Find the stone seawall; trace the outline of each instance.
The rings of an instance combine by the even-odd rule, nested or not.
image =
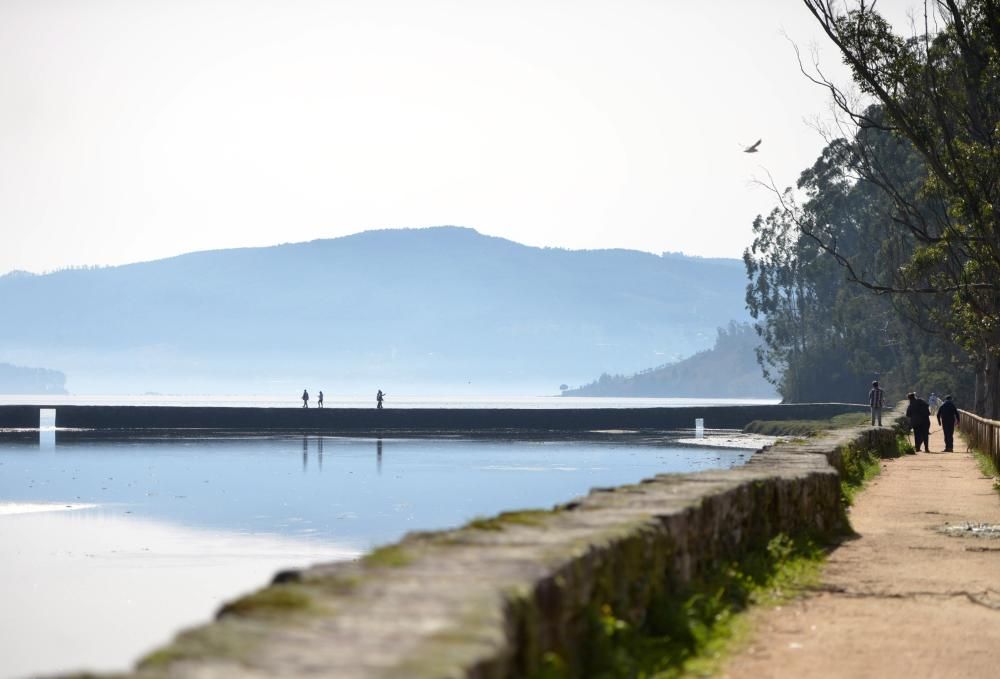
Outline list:
[[[40,407],[29,405],[2,405],[0,408],[0,429],[5,428],[38,428],[40,421]]]
[[[681,592],[698,577],[767,544],[775,535],[834,534],[847,528],[837,472],[849,447],[887,452],[895,449],[895,429],[854,428],[830,433],[802,444],[781,444],[755,454],[745,466],[729,470],[658,476],[633,485],[593,490],[589,495],[547,511],[511,512],[444,532],[414,533],[355,562],[324,565],[277,575],[273,585],[224,606],[215,622],[180,634],[173,643],[147,656],[132,677],[231,677],[430,678],[507,679],[537,676],[544,662],[557,658],[564,677],[584,676],[595,612],[611,609],[618,618],[640,625],[661,600]]]
[[[666,430],[693,427],[695,418],[704,418],[707,428],[740,428],[754,419],[825,419],[847,412],[863,412],[867,407],[855,404],[822,403],[810,404],[638,408],[550,409],[464,409],[426,408],[414,409],[334,408],[316,409],[290,408],[54,405],[57,427],[105,430],[172,429],[201,429],[221,431],[304,431],[335,434],[372,434],[454,432],[575,432],[616,429],[645,430]],[[0,428],[38,426],[38,406],[0,406]]]

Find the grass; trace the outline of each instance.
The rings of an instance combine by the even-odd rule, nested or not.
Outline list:
[[[583,675],[597,679],[672,679],[692,674],[706,676],[718,668],[728,649],[747,634],[746,610],[752,605],[774,605],[787,600],[817,580],[826,553],[814,540],[805,538],[794,540],[782,534],[772,539],[765,548],[752,552],[742,559],[724,565],[714,574],[699,581],[684,593],[664,596],[654,603],[641,626],[633,626],[605,604],[592,613],[590,638],[585,646],[587,653]],[[572,674],[558,655],[548,652],[533,679],[564,679]]]
[[[828,419],[818,420],[754,420],[744,427],[743,432],[775,436],[814,436],[826,430],[845,428],[870,424],[870,415],[866,413],[845,413]]]
[[[547,518],[554,514],[554,510],[524,510],[518,511],[503,512],[493,517],[476,517],[467,523],[465,527],[477,530],[494,531],[501,531],[507,526],[513,525],[530,526],[541,526]]]
[[[993,489],[1000,494],[1000,473],[993,459],[988,455],[973,448],[972,451],[983,476],[993,480]]]
[[[413,561],[413,556],[404,546],[397,544],[390,544],[376,549],[363,557],[362,562],[368,566],[396,568],[405,566],[409,564]]]
[[[219,611],[219,616],[234,615],[242,616],[265,613],[281,613],[295,611],[303,611],[313,608],[314,604],[312,599],[306,591],[300,586],[292,584],[283,584],[271,586],[225,604]]]
[[[902,434],[897,434],[893,445],[889,450],[881,451],[869,448],[862,448],[852,445],[847,446],[842,452],[842,469],[840,482],[842,503],[846,506],[852,505],[856,496],[866,485],[869,481],[880,473],[882,459],[893,458],[915,453],[914,449],[908,438]]]

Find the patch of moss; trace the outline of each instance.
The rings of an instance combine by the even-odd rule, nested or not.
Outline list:
[[[368,566],[396,568],[405,566],[413,562],[413,556],[411,552],[401,545],[397,544],[390,544],[378,548],[369,553],[362,558],[362,563]]]
[[[248,656],[254,644],[254,640],[226,626],[217,623],[181,633],[169,646],[155,650],[142,658],[137,664],[138,669],[143,670],[159,669],[179,661],[196,660],[209,657],[231,659],[239,662]]]
[[[577,674],[598,679],[632,679],[636,677],[671,679],[690,673],[701,675],[714,671],[733,642],[744,636],[747,625],[743,612],[753,604],[773,605],[786,600],[817,581],[825,553],[816,541],[808,538],[792,539],[783,534],[775,537],[763,548],[725,565],[713,574],[696,582],[683,592],[662,594],[656,598],[639,625],[632,624],[606,604],[591,610],[588,639],[582,646],[586,654],[579,672],[574,672],[564,658],[551,651],[544,654],[531,679],[566,679]]]
[[[236,615],[240,616],[308,610],[315,606],[315,602],[308,592],[303,587],[293,584],[280,584],[271,586],[227,603],[219,610],[218,616]]]
[[[466,528],[477,530],[496,531],[503,530],[505,526],[513,525],[528,526],[538,526],[543,525],[546,519],[554,514],[554,510],[525,510],[517,511],[503,512],[493,517],[478,517],[473,519],[466,524]]]
[[[359,587],[363,580],[362,576],[358,573],[353,573],[349,574],[337,574],[327,575],[309,580],[307,585],[326,594],[335,595],[343,595],[348,594],[354,591]]]

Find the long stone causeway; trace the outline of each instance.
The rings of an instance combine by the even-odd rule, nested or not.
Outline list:
[[[181,632],[172,642],[148,655],[128,676],[139,678],[292,677],[445,679],[508,679],[545,676],[543,668],[557,658],[561,677],[585,677],[588,640],[596,611],[612,609],[617,617],[639,625],[661,598],[677,593],[725,563],[762,548],[779,533],[794,536],[838,533],[848,527],[838,479],[844,452],[851,447],[884,451],[895,448],[896,429],[858,427],[834,431],[802,442],[781,443],[756,452],[743,467],[686,474],[663,474],[632,485],[593,489],[588,495],[549,510],[506,513],[452,530],[414,533],[357,561],[327,564],[277,574],[270,586],[224,605],[212,623]]]
[[[107,431],[157,429],[197,429],[213,431],[277,431],[361,435],[398,432],[415,433],[452,432],[456,433],[525,432],[582,432],[598,430],[666,430],[692,427],[696,418],[703,418],[707,428],[741,428],[750,421],[760,419],[826,419],[841,413],[864,410],[863,406],[852,404],[821,403],[817,404],[693,406],[688,407],[507,409],[495,408],[414,408],[410,409],[340,408],[197,407],[175,406],[19,405],[0,405],[0,428],[38,428],[40,410],[54,410],[56,427]]]

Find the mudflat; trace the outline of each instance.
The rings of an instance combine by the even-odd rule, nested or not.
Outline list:
[[[1000,495],[992,488],[993,480],[984,477],[964,441],[956,437],[956,453],[945,453],[941,429],[931,434],[930,452],[883,461],[881,474],[858,496],[849,516],[857,535],[832,551],[818,586],[799,599],[780,607],[752,611],[750,643],[727,661],[718,674],[731,679],[875,677],[886,679],[996,678],[1000,670],[1000,537],[967,528],[985,524],[1000,525]]]

